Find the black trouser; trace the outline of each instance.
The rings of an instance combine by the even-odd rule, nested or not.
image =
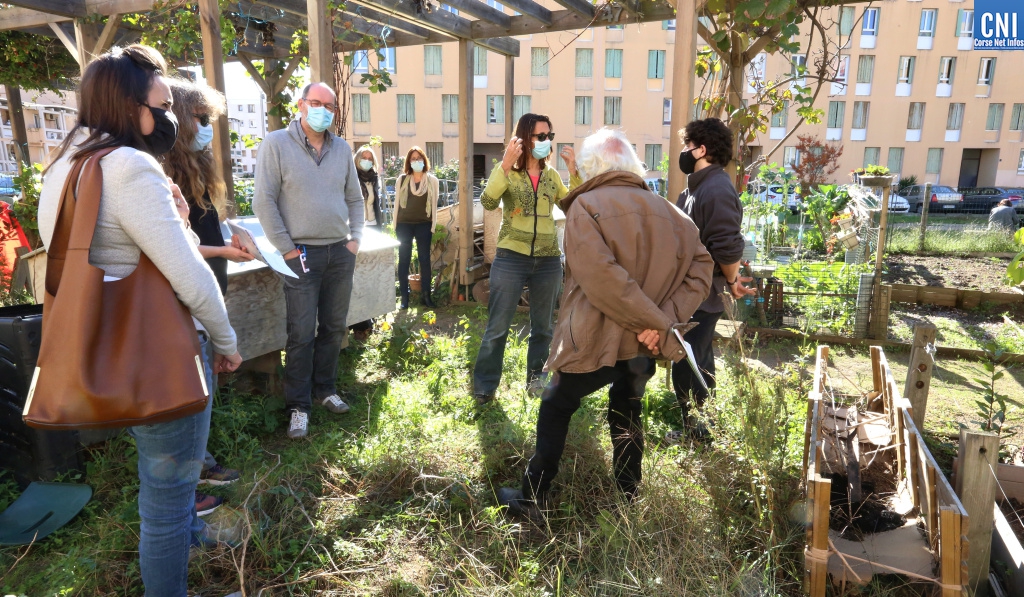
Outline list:
[[[396,236],[400,243],[399,251],[398,272],[401,299],[403,303],[408,303],[409,297],[409,283],[408,279],[411,257],[413,238],[416,241],[420,267],[421,293],[422,297],[430,297],[432,280],[430,257],[432,232],[431,231],[431,221],[418,223],[396,223]]]
[[[596,391],[610,383],[608,419],[613,447],[613,470],[619,489],[632,499],[641,479],[641,466],[643,453],[642,398],[647,381],[655,374],[656,367],[654,359],[640,357],[625,361],[619,361],[613,366],[582,374],[556,372],[543,394],[538,415],[535,452],[528,464],[522,483],[523,494],[528,499],[544,500],[559,467],[559,462],[563,452],[571,418],[580,406],[582,398]]]
[[[697,310],[694,314],[691,322],[698,322],[697,326],[684,335],[684,339],[690,344],[698,366],[709,389],[715,388],[715,369],[713,343],[716,325],[723,312],[710,312]],[[690,364],[684,359],[673,364],[672,371],[673,386],[680,405],[684,424],[689,414],[691,393],[698,408],[702,407],[708,395],[692,370]]]

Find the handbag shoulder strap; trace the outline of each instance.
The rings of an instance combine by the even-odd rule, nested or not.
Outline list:
[[[68,251],[85,249],[84,259],[87,264],[89,250],[97,222],[102,186],[102,173],[99,160],[118,148],[114,147],[100,150],[86,158],[75,161],[63,187],[54,230],[47,256],[46,290],[48,294],[55,296],[59,287],[65,264],[68,258]]]

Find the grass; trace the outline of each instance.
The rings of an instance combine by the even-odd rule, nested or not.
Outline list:
[[[985,228],[980,227],[960,230],[926,230],[924,251],[956,255],[978,252],[1015,253],[1021,249],[1014,241],[1012,236],[1004,231],[990,231]],[[895,228],[888,231],[887,251],[891,254],[907,254],[918,252],[919,231],[911,228]]]
[[[1006,352],[1024,354],[1024,329],[1013,320],[1020,321],[1020,312],[1010,311],[1001,318],[979,316],[979,312],[964,312],[952,309],[908,309],[901,307],[893,310],[890,321],[890,337],[905,342],[913,341],[913,325],[926,321],[935,325],[937,329],[936,341],[939,346],[983,350],[989,343]]]
[[[589,397],[573,421],[559,479],[557,504],[544,529],[510,519],[495,505],[494,492],[500,486],[517,485],[532,447],[537,403],[524,394],[525,342],[514,336],[505,355],[505,377],[497,401],[479,411],[468,396],[469,368],[483,328],[483,311],[454,306],[440,316],[412,310],[392,321],[368,342],[341,355],[340,383],[352,394],[353,411],[342,417],[315,410],[308,441],[285,440],[280,399],[227,388],[216,402],[209,448],[226,465],[245,471],[239,484],[209,491],[227,497],[234,510],[223,507],[215,515],[223,522],[238,518],[249,537],[243,549],[204,552],[190,566],[190,586],[214,597],[244,588],[252,595],[362,595],[405,596],[434,594],[534,596],[589,595],[798,595],[800,587],[802,527],[790,520],[791,507],[798,502],[798,470],[802,447],[802,391],[806,391],[806,370],[786,366],[782,377],[753,375],[735,360],[720,373],[720,392],[713,411],[720,425],[716,442],[708,447],[657,447],[657,438],[679,424],[678,408],[660,376],[647,385],[644,422],[648,444],[642,500],[630,506],[622,502],[611,479],[605,393]],[[136,554],[138,535],[136,462],[132,440],[122,436],[90,451],[85,479],[95,488],[94,499],[76,520],[35,546],[0,548],[0,590],[13,595],[142,596]],[[11,480],[0,475],[0,509],[18,495]]]

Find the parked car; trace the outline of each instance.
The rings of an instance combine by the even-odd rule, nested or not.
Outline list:
[[[944,211],[949,212],[963,209],[964,196],[949,186],[935,185],[931,187],[931,198],[924,198],[925,185],[912,185],[903,196],[914,213],[920,213],[924,201],[930,201],[929,212]]]
[[[1014,207],[1019,211],[1024,210],[1024,189],[1003,187],[973,187],[957,189],[964,195],[964,203],[963,210],[970,213],[987,214],[1004,199],[1010,199]]]
[[[790,187],[788,197],[785,193],[786,189],[781,185],[768,185],[758,184],[755,180],[751,185],[750,192],[752,196],[758,200],[778,205],[785,203],[792,213],[798,213],[800,204],[800,200],[797,187]]]
[[[889,201],[889,213],[904,214],[909,213],[909,203],[904,197],[897,195],[891,193]]]

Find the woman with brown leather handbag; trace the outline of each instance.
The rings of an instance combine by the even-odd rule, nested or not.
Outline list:
[[[44,175],[39,210],[39,229],[48,253],[47,294],[39,362],[25,418],[30,425],[56,427],[129,425],[139,454],[140,569],[147,597],[185,597],[190,546],[204,543],[204,522],[196,516],[193,502],[209,431],[213,373],[236,370],[241,360],[216,279],[192,242],[175,208],[176,197],[155,158],[172,148],[177,132],[164,58],[152,48],[137,45],[112,50],[89,63],[80,85],[79,123],[60,147]],[[99,319],[97,337],[113,327],[121,330],[113,340],[60,355],[60,343],[47,342],[47,331],[81,314],[74,312],[74,300]],[[145,351],[123,352],[124,343],[166,343],[166,352],[154,363],[141,360]],[[191,341],[201,355],[173,341],[189,323],[188,314],[194,319],[200,341]],[[180,303],[154,309],[151,298],[167,283]],[[82,294],[79,282],[95,283],[82,270],[102,269],[103,290]],[[193,358],[197,361],[181,384],[164,373]],[[127,307],[112,313],[94,301],[109,302],[115,294]],[[64,385],[78,390],[72,401],[61,402],[55,389]],[[105,391],[125,379],[130,380],[130,392]],[[76,345],[75,330],[62,329],[70,346]],[[74,361],[86,374],[67,369],[63,361]],[[183,402],[174,395],[178,388],[191,395]],[[122,297],[125,288],[131,288],[136,296]],[[126,319],[136,328],[121,329]]]

